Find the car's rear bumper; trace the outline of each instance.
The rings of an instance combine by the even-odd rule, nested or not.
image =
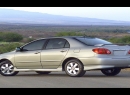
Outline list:
[[[84,66],[84,70],[97,70],[110,68],[122,68],[120,69],[126,68],[130,68],[130,65],[124,66],[120,66],[108,65],[92,65],[94,66],[90,65],[88,66]]]
[[[84,66],[84,70],[100,69],[109,68],[114,68],[118,67],[123,68],[129,68],[130,66],[130,58],[79,58],[81,62],[82,62]]]

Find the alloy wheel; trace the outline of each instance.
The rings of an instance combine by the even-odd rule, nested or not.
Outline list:
[[[1,72],[8,75],[9,73],[9,75],[13,73],[14,73],[14,66],[11,64],[6,63],[2,65],[1,68]]]
[[[76,75],[79,71],[80,68],[79,67],[77,63],[73,62],[72,62],[67,65],[67,69],[68,73],[73,74],[71,75]]]

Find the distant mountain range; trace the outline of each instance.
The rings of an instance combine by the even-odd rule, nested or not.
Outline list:
[[[94,18],[80,17],[69,16],[55,15],[43,13],[35,12],[30,12],[17,10],[9,9],[4,9],[0,8],[0,24],[11,23],[32,24],[47,24],[62,25],[130,25],[130,22],[124,21],[109,20],[101,19]]]

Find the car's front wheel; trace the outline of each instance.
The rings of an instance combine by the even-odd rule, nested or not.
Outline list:
[[[48,74],[52,72],[47,71],[36,71],[36,73],[41,74]]]
[[[114,76],[120,73],[121,69],[119,68],[112,68],[110,69],[102,69],[101,72],[106,75],[109,76]]]
[[[75,59],[68,61],[65,65],[65,70],[66,74],[67,74],[72,77],[80,77],[84,75],[86,71],[84,71],[84,69],[83,64],[79,61]]]
[[[19,73],[17,72],[19,71],[14,71],[14,67],[12,63],[9,61],[4,61],[0,63],[0,74],[4,76],[13,76]]]

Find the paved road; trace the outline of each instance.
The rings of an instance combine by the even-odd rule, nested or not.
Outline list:
[[[122,71],[119,75],[110,77],[104,75],[99,71],[89,71],[82,77],[70,77],[63,72],[53,72],[48,75],[40,75],[34,72],[20,72],[18,75],[9,77],[1,76],[0,74],[0,88],[130,88],[130,71]]]

